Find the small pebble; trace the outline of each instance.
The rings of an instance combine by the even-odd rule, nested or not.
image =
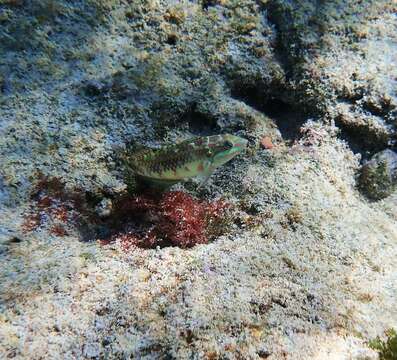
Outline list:
[[[86,358],[95,358],[99,356],[100,354],[100,344],[98,343],[87,343],[89,344],[85,344],[83,348],[83,353]]]
[[[67,155],[68,151],[69,150],[64,147],[60,147],[58,150],[58,153],[62,156],[63,156]]]
[[[260,144],[263,149],[272,149],[274,146],[270,137],[266,136],[264,137],[260,140]]]
[[[108,217],[111,214],[112,210],[112,203],[111,199],[104,198],[95,208],[95,212],[102,218]]]

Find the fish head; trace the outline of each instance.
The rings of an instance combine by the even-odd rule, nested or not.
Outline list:
[[[237,155],[241,153],[246,149],[248,142],[246,139],[234,135],[228,134],[223,134],[221,135],[209,136],[207,145],[206,150],[206,155],[211,166],[214,169],[224,164],[233,158]]]

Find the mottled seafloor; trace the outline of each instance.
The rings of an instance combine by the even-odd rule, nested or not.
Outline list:
[[[377,202],[358,190],[357,180],[362,162],[381,150],[395,147],[397,126],[397,7],[395,1],[377,0],[358,1],[216,0],[188,1],[158,0],[112,1],[0,0],[0,358],[39,359],[378,359],[378,354],[368,346],[368,341],[397,325],[397,191]],[[53,236],[45,226],[31,232],[21,231],[32,191],[41,174],[62,178],[69,189],[79,188],[94,198],[109,198],[125,192],[126,181],[113,155],[132,140],[147,145],[162,145],[197,135],[230,132],[251,140],[250,151],[220,168],[201,191],[193,181],[185,185],[190,194],[200,198],[224,198],[237,207],[236,220],[229,232],[210,243],[185,250],[177,247],[123,251],[118,244],[103,247],[94,239],[82,241],[76,229],[70,226],[67,237]],[[258,144],[263,137],[270,137],[274,147],[263,150]]]

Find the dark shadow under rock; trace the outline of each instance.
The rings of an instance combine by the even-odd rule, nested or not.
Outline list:
[[[369,159],[373,154],[391,146],[391,134],[383,124],[383,120],[380,118],[372,115],[368,115],[360,111],[349,110],[343,109],[335,119],[335,124],[341,130],[340,137],[348,143],[351,150],[355,153],[360,153],[363,160]]]
[[[197,136],[206,136],[215,135],[219,133],[221,129],[218,123],[216,118],[206,114],[201,113],[196,110],[195,104],[189,111],[182,116],[181,121],[182,125],[183,123],[187,124],[189,132]]]
[[[263,113],[275,122],[284,140],[294,140],[298,138],[300,134],[300,129],[301,127],[307,119],[306,115],[294,106],[277,97],[270,97],[255,86],[237,86],[232,89],[231,94],[233,98],[242,101],[253,108]]]

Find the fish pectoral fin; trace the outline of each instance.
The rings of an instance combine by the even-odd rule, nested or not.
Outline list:
[[[212,174],[213,174],[214,170],[213,170],[206,172],[201,178],[201,179],[200,183],[197,189],[201,189],[208,181]]]

